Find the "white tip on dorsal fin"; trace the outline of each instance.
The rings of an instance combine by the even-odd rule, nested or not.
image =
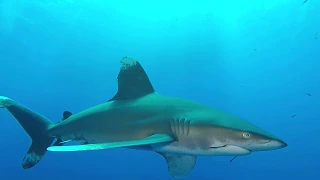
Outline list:
[[[4,96],[0,96],[0,108],[5,108],[11,105],[13,102],[10,98]]]

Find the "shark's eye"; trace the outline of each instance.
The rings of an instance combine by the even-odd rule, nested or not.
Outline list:
[[[247,139],[250,138],[250,133],[244,132],[243,135],[243,137]]]

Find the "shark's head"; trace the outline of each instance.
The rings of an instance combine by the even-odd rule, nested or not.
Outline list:
[[[215,112],[213,117],[212,115],[206,116],[201,116],[195,124],[198,124],[199,126],[195,125],[194,128],[196,128],[199,135],[203,137],[206,136],[207,140],[210,144],[210,148],[215,149],[219,149],[229,147],[236,147],[242,150],[246,150],[250,152],[261,151],[266,151],[280,149],[286,147],[287,145],[284,141],[271,134],[260,128],[246,121],[236,117],[229,114],[225,114],[222,112]]]
[[[280,149],[286,147],[287,145],[285,142],[268,133],[261,133],[261,129],[257,127],[257,130],[247,130],[247,128],[241,129],[235,129],[223,127],[211,127],[211,128],[208,133],[212,135],[213,144],[212,142],[211,148],[222,147],[226,145],[226,146],[230,146],[230,145],[239,147],[243,148],[252,152],[257,151],[266,151]],[[223,135],[221,136],[217,135],[217,133]]]

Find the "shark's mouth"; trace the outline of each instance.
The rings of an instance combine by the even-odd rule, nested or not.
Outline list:
[[[223,148],[227,146],[228,145],[224,145],[222,146],[211,146],[210,148],[214,149]]]
[[[228,146],[235,146],[233,145],[225,145],[221,146],[212,146],[209,148],[213,149],[224,148]],[[252,152],[252,150],[248,149],[243,147],[237,146],[238,147],[245,149]]]
[[[211,151],[215,152],[216,154],[227,155],[232,155],[236,156],[247,155],[251,153],[252,151],[248,149],[238,146],[232,145],[224,145],[222,146],[212,146],[210,147]]]

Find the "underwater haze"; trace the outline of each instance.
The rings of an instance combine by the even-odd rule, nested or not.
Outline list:
[[[75,113],[104,102],[112,98],[117,91],[117,78],[121,59],[127,55],[138,60],[144,68],[157,93],[189,99],[213,106],[243,118],[284,140],[289,147],[272,151],[256,152],[246,156],[239,156],[231,162],[232,156],[223,156],[199,157],[196,165],[192,172],[182,179],[220,180],[243,179],[249,180],[292,179],[319,179],[320,123],[320,1],[314,0],[199,0],[195,1],[179,0],[164,0],[158,1],[138,0],[134,1],[126,0],[109,1],[105,0],[0,0],[0,95],[10,97],[55,122],[61,120],[63,112],[67,110]],[[17,178],[27,180],[37,180],[102,179],[109,180],[136,179],[165,180],[174,178],[169,175],[165,159],[154,152],[120,148],[97,151],[69,152],[48,152],[34,168],[23,170],[21,166],[22,160],[32,141],[17,121],[6,110],[0,109],[0,136],[2,140],[0,147],[0,179],[4,180]]]

